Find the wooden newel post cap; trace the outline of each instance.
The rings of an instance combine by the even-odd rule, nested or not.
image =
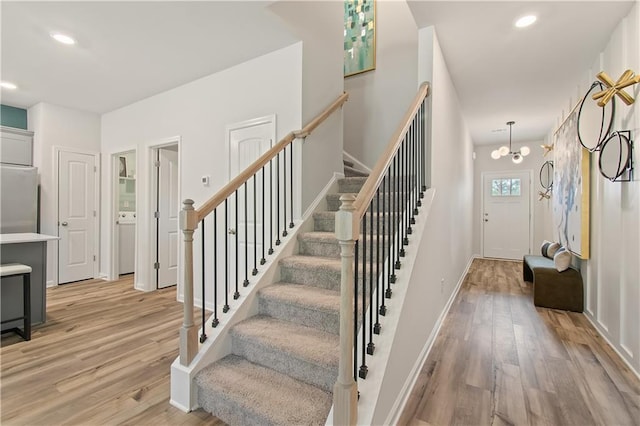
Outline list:
[[[197,226],[197,215],[195,210],[193,206],[194,201],[190,199],[185,199],[183,202],[183,207],[180,213],[180,228],[184,231],[193,231]]]

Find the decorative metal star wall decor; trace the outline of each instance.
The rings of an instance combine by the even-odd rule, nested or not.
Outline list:
[[[554,149],[554,145],[552,144],[550,145],[544,144],[539,145],[544,149],[543,157],[545,156]]]
[[[592,98],[596,100],[600,99],[597,103],[600,107],[604,107],[616,94],[622,99],[625,104],[630,105],[634,103],[634,98],[623,90],[622,89],[640,82],[640,76],[636,76],[632,70],[626,70],[615,83],[604,71],[597,74],[597,78],[608,88],[606,89],[594,94]]]
[[[549,194],[550,190],[551,189],[547,189],[545,192],[539,191],[538,196],[539,194],[539,198],[538,200],[540,201],[544,199],[550,199],[551,195]]]

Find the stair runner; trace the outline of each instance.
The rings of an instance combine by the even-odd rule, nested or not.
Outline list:
[[[350,177],[339,180],[339,194],[328,194],[327,199],[330,211],[314,213],[314,231],[299,234],[299,253],[280,260],[280,281],[259,290],[259,314],[243,321],[232,327],[232,354],[210,365],[197,374],[195,379],[198,389],[198,402],[203,409],[230,425],[324,425],[332,404],[332,388],[338,373],[339,351],[340,262],[338,241],[335,237],[335,212],[339,207],[339,197],[344,193],[358,193],[367,177]]]

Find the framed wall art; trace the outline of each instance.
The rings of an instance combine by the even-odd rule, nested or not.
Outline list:
[[[581,145],[578,137],[577,122],[577,113],[575,109],[568,118],[556,132],[556,140],[554,146],[553,191],[552,198],[554,225],[556,232],[561,244],[581,259],[589,259],[590,181],[590,152]]]
[[[375,0],[345,0],[344,6],[344,76],[346,77],[369,71],[374,70],[376,65],[376,47]]]

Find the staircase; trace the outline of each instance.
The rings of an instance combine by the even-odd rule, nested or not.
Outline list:
[[[328,211],[313,213],[314,231],[299,234],[299,253],[280,260],[280,281],[264,288],[258,292],[259,313],[239,323],[231,329],[232,353],[199,372],[195,379],[198,390],[198,403],[204,409],[230,425],[289,425],[293,424],[324,425],[332,404],[332,388],[338,375],[339,345],[340,273],[341,269],[340,250],[335,234],[335,212],[339,207],[339,197],[344,193],[358,193],[367,177],[347,177],[338,181],[338,193],[327,195]]]
[[[368,173],[361,171],[356,168],[354,163],[348,160],[344,159],[343,160],[344,173],[345,177],[367,177]]]

